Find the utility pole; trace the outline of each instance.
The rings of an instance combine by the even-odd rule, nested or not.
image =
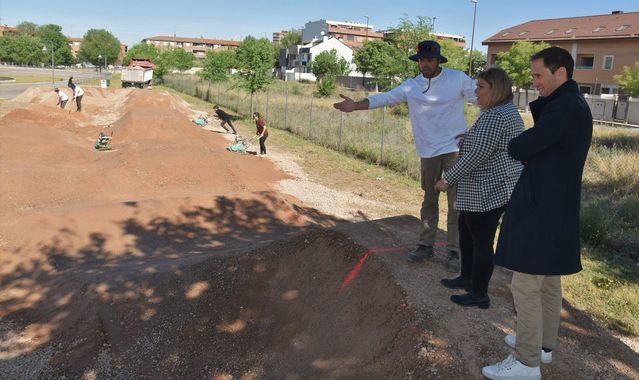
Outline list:
[[[473,60],[473,49],[474,39],[475,27],[476,15],[476,11],[478,0],[471,0],[474,6],[473,21],[472,27],[471,44],[469,55],[469,63],[468,76],[471,76]]]

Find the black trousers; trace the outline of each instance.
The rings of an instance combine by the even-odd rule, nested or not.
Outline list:
[[[265,154],[267,153],[266,150],[265,142],[268,136],[266,135],[259,139],[260,149],[260,154]]]
[[[79,112],[81,112],[81,104],[83,95],[79,95],[81,96],[76,97],[76,103],[77,107],[76,111]]]
[[[493,246],[497,227],[500,219],[505,210],[506,206],[504,206],[485,212],[471,212],[459,211],[459,234],[461,257],[461,276],[472,280],[472,289],[475,294],[479,296],[487,296],[488,287],[494,268],[494,250]]]

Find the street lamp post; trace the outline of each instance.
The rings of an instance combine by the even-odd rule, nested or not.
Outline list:
[[[55,88],[55,76],[54,69],[55,71],[54,60],[54,46],[51,42],[51,59],[52,79],[52,84]],[[46,53],[47,50],[46,43],[43,46],[42,51]]]
[[[104,59],[104,68],[102,69],[104,73],[104,70],[106,70],[106,60],[107,58],[105,54]],[[102,55],[100,53],[98,56],[99,61],[100,60],[102,59]],[[103,74],[106,75],[106,74],[107,73]]]
[[[473,61],[473,51],[474,37],[475,29],[476,11],[478,0],[471,0],[474,6],[473,19],[472,29],[471,40],[471,45],[469,57],[469,66],[468,75],[471,76],[472,67]]]
[[[368,41],[368,37],[369,21],[369,16],[367,15],[363,16],[366,18],[366,24],[365,37],[366,35],[365,40],[366,41]]]
[[[434,34],[435,30],[435,22],[437,17],[434,16],[432,19],[432,31]]]

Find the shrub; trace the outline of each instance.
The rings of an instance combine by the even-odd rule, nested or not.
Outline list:
[[[318,97],[327,97],[331,96],[335,93],[336,87],[336,83],[335,78],[331,76],[327,76],[322,80],[318,82],[318,88],[315,94]]]

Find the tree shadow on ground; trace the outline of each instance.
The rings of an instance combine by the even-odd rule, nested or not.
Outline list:
[[[179,343],[188,348],[202,341],[183,342],[181,337],[173,337],[173,341],[155,341],[153,336],[137,337],[131,342],[127,336],[137,329],[151,332],[173,327],[178,331],[183,330],[183,323],[197,323],[197,317],[215,321],[215,304],[232,296],[239,297],[232,268],[238,265],[228,263],[269,243],[345,221],[309,208],[291,205],[269,192],[264,192],[251,199],[217,197],[212,207],[193,205],[183,206],[175,217],[156,216],[147,220],[136,216],[117,221],[121,234],[128,242],[118,252],[107,248],[111,236],[95,231],[83,237],[68,227],[61,228],[52,239],[35,243],[39,250],[38,258],[21,260],[25,247],[3,253],[5,264],[20,261],[11,272],[1,272],[0,286],[3,290],[0,300],[0,371],[5,379],[17,378],[81,377],[99,373],[104,378],[127,374],[119,371],[112,358],[130,354],[132,360],[137,360],[142,373],[157,373],[159,367],[180,377],[180,367],[192,359],[184,357],[171,361],[170,346]],[[146,363],[139,355],[147,349],[153,360]],[[198,301],[207,291],[206,304]],[[137,204],[128,202],[125,206],[137,208]],[[125,343],[121,346],[112,346],[113,341]],[[194,313],[195,308],[210,308]],[[87,243],[73,245],[70,241]]]

